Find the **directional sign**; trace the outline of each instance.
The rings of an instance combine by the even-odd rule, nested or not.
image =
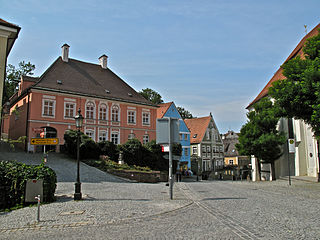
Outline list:
[[[31,141],[31,145],[55,145],[59,144],[59,139],[57,138],[32,138]]]

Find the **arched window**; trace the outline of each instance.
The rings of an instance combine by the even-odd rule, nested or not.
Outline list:
[[[112,121],[115,122],[119,122],[119,107],[120,106],[114,105],[112,107]]]
[[[94,119],[94,114],[95,104],[92,102],[88,102],[86,105],[86,118],[89,119]]]
[[[99,120],[107,120],[107,105],[105,104],[101,104],[99,110]]]

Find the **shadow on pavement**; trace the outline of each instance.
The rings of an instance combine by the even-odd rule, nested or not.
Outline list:
[[[202,201],[213,200],[244,200],[248,198],[241,198],[227,197],[223,197],[221,198],[206,198],[202,199]]]

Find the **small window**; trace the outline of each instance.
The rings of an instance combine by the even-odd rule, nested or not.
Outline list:
[[[54,117],[55,109],[55,100],[44,99],[43,102],[43,116],[45,116]]]
[[[99,110],[99,119],[102,120],[107,120],[107,105],[105,104],[101,104]]]
[[[146,133],[143,137],[143,144],[145,144],[149,142],[149,135],[147,134]]]
[[[128,136],[128,140],[134,139],[135,138],[135,134],[134,133],[130,133]]]
[[[190,155],[187,153],[189,153],[188,148],[184,148],[184,155],[186,156]]]
[[[119,106],[115,105],[113,106],[112,107],[112,121],[115,122],[119,122]]]
[[[179,134],[180,140],[181,142],[183,138],[183,134]]]
[[[187,142],[188,138],[188,134],[185,134],[184,136],[184,140],[186,140]]]
[[[197,136],[197,134],[194,134],[193,138],[196,138]]]
[[[119,133],[117,132],[112,132],[111,135],[111,142],[112,142],[117,145],[118,143],[119,145]]]
[[[99,139],[100,143],[102,141],[107,141],[107,132],[105,131],[100,131],[99,134]]]
[[[229,160],[229,164],[232,165],[233,165],[233,160]]]
[[[128,115],[128,123],[133,124],[137,123],[136,122],[136,111],[129,110],[127,113]]]
[[[92,130],[86,130],[85,134],[89,136],[93,141],[94,139],[94,131]]]
[[[202,146],[202,152],[205,153],[206,151],[206,147],[204,146]]]
[[[143,125],[150,125],[150,113],[148,112],[143,112],[142,115],[142,121]]]
[[[194,155],[198,154],[197,153],[197,147],[193,146],[195,147],[192,147],[193,156]]]
[[[75,115],[75,103],[73,103],[65,102],[65,118],[73,118]]]
[[[86,105],[86,118],[89,119],[94,119],[94,115],[95,105],[93,102],[88,102]]]

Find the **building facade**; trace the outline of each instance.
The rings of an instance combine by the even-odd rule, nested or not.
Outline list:
[[[242,167],[247,166],[250,162],[250,157],[246,156],[240,156],[236,148],[236,144],[239,143],[238,137],[239,139],[239,137],[238,133],[233,132],[235,131],[230,130],[225,134],[222,135],[222,139],[224,147],[224,165],[227,166],[237,166]]]
[[[318,143],[312,131],[311,127],[301,120],[293,119],[287,119],[281,118],[278,124],[278,130],[285,132],[289,139],[289,131],[295,140],[295,153],[289,153],[288,145],[284,143],[283,150],[283,154],[279,159],[275,161],[275,174],[276,178],[289,175],[300,176],[319,177],[319,159],[318,155],[319,149]],[[247,108],[249,111],[253,109],[253,105],[261,99],[268,96],[268,91],[274,82],[285,78],[282,73],[282,69],[281,66],[254,100],[249,105]],[[307,39],[318,34],[320,27],[320,23],[302,39],[285,61],[286,62],[298,56],[304,57],[303,54],[303,47]],[[256,180],[258,175],[257,168],[258,160],[252,156],[252,179]],[[264,169],[270,169],[270,166],[260,166]],[[269,176],[265,176],[266,180]]]
[[[0,18],[0,106],[2,106],[3,99],[3,91],[6,73],[6,70],[7,58],[13,46],[15,41],[18,37],[18,35],[21,29],[19,26],[15,25],[4,20]],[[0,109],[0,138],[1,136],[2,131],[3,132],[4,119],[2,109],[2,107]],[[7,129],[4,130],[5,131],[7,131]]]
[[[47,137],[59,138],[59,146],[64,144],[64,133],[70,129],[75,129],[75,122],[74,118],[79,108],[84,118],[84,125],[82,131],[91,137],[96,142],[105,140],[109,140],[116,144],[120,144],[124,143],[129,139],[136,138],[145,143],[155,139],[156,135],[156,111],[157,107],[149,101],[145,99],[108,68],[107,63],[107,56],[104,55],[99,58],[101,64],[92,64],[69,58],[69,47],[66,43],[62,48],[62,54],[39,78],[23,77],[18,92],[12,98],[10,105],[10,113],[9,138],[16,139],[21,136],[27,136],[27,142],[25,147],[30,151],[35,151],[34,147],[30,143],[30,139],[39,136],[40,132],[44,129]]]
[[[189,119],[185,119],[185,122],[190,131],[190,147],[191,153],[192,171],[198,173],[211,172],[223,168],[223,145],[221,137],[217,127],[210,112],[210,116],[198,118]]]
[[[157,110],[157,118],[161,118],[168,117],[175,118],[179,119],[179,132],[180,142],[182,146],[182,154],[180,160],[180,167],[182,170],[186,170],[191,169],[190,152],[190,132],[186,124],[182,118],[181,117],[174,103],[172,102],[168,102],[170,103],[166,103],[160,104],[158,109]]]

